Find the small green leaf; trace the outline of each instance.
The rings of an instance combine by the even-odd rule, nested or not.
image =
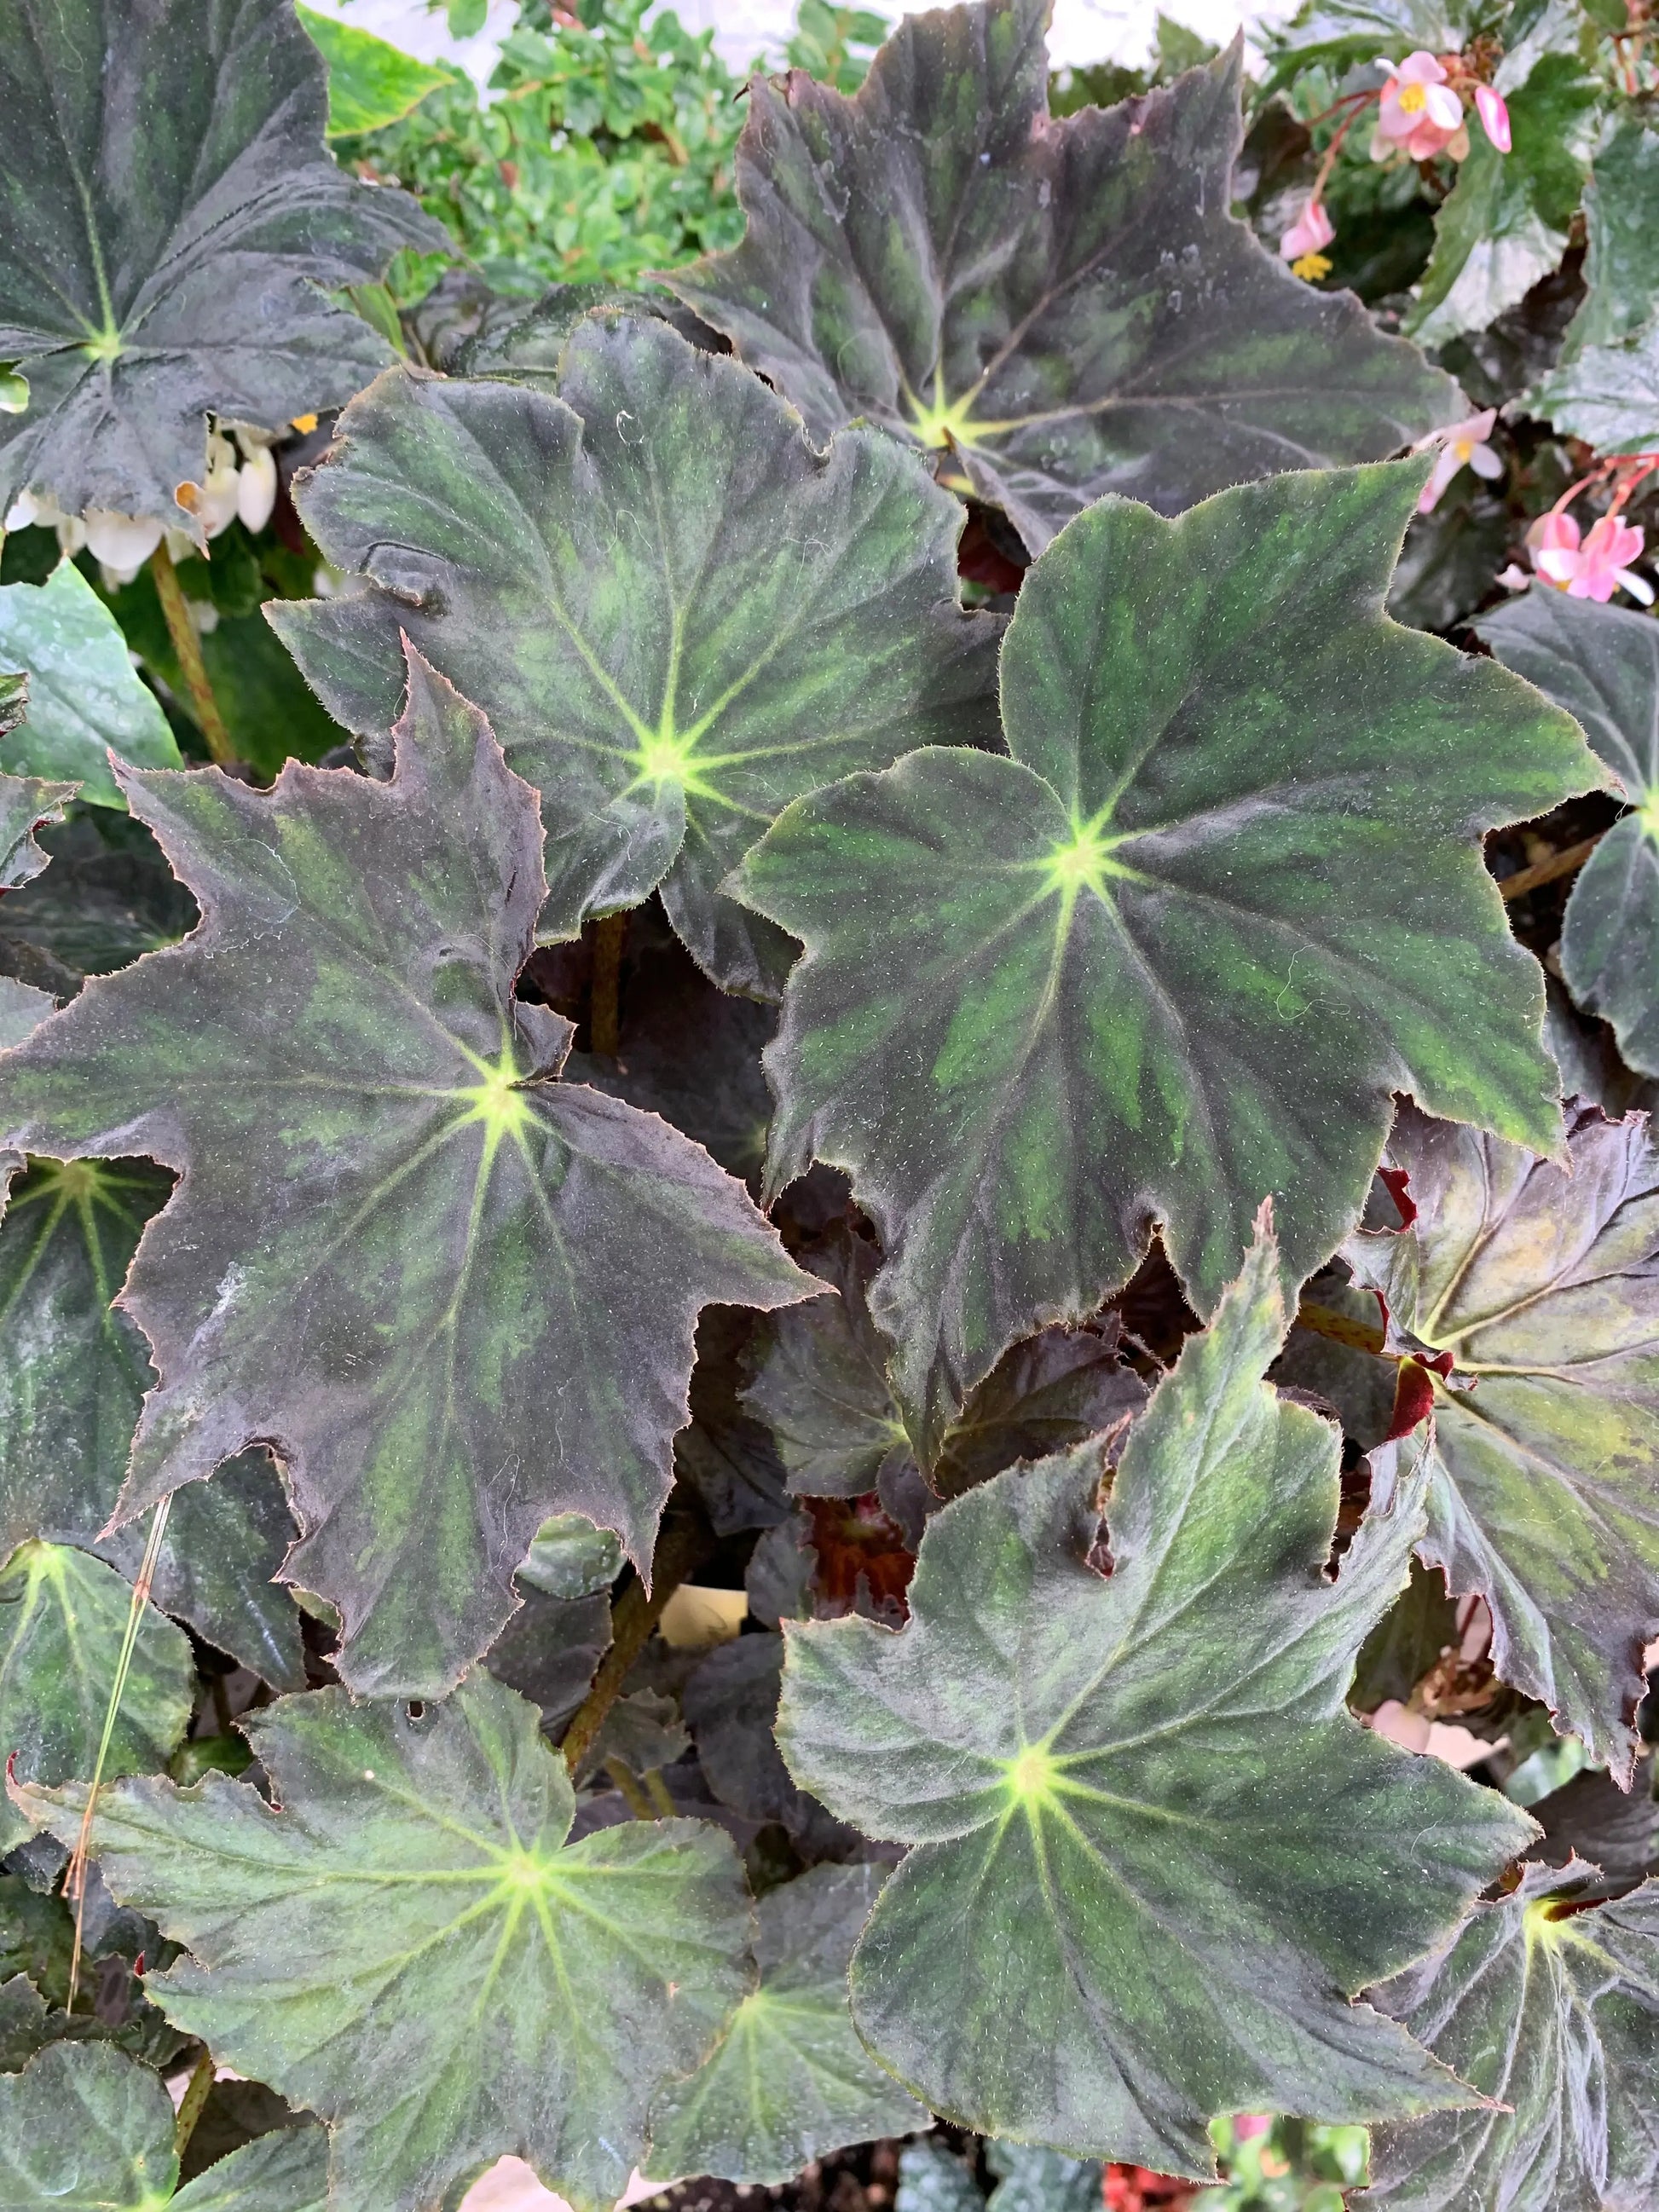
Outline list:
[[[173,2104],[158,2074],[101,2044],[56,2044],[20,2073],[0,2076],[0,2209],[11,2212],[325,2212],[328,2179],[326,2136],[315,2124],[283,2130],[244,2146],[173,2193],[179,2169]]]
[[[1214,2172],[1206,2123],[1220,2112],[1269,2109],[1358,2120],[1464,2106],[1472,2094],[1350,1993],[1423,1953],[1531,1837],[1523,1815],[1433,1761],[1409,1758],[1351,1720],[1342,1702],[1358,1646],[1399,1589],[1423,1520],[1415,1496],[1362,1523],[1333,1582],[1326,1573],[1339,1504],[1337,1434],[1320,1416],[1280,1400],[1261,1382],[1286,1326],[1278,1256],[1265,1213],[1256,1244],[1208,1331],[1191,1339],[1131,1435],[1111,1488],[1108,1578],[1088,1564],[1099,1528],[1100,1443],[1000,1475],[940,1510],[924,1533],[902,1635],[856,1619],[789,1626],[779,1740],[797,1781],[866,1833],[912,1847],[879,1900],[852,1964],[854,2020],[876,2056],[928,2103],[977,2130],[1198,2175]]]
[[[775,1192],[816,1156],[845,1168],[889,1255],[870,1301],[877,1327],[896,1340],[893,1385],[925,1456],[1009,1342],[1056,1316],[1082,1319],[1133,1272],[1156,1224],[1195,1304],[1207,1310],[1237,1263],[1262,1194],[1274,1194],[1288,1267],[1309,1274],[1358,1215],[1399,1089],[1547,1152],[1560,1141],[1556,1072],[1539,1041],[1544,994],[1535,963],[1512,941],[1479,849],[1484,828],[1536,814],[1603,777],[1572,721],[1505,672],[1388,622],[1381,601],[1424,475],[1420,463],[1283,477],[1219,495],[1173,522],[1114,498],[1077,519],[1027,574],[1000,660],[1008,758],[933,748],[793,804],[731,879],[739,896],[805,943],[768,1065],[779,1099],[768,1180]]]
[[[562,1763],[538,1736],[535,1708],[488,1679],[474,1677],[417,1718],[399,1704],[356,1704],[337,1688],[278,1701],[246,1723],[282,1810],[246,1784],[213,1775],[186,1793],[165,1782],[118,1785],[100,1800],[97,1849],[105,1881],[194,1954],[146,1984],[151,1998],[226,2063],[319,2114],[331,2128],[334,2202],[398,2212],[429,2206],[501,2153],[515,2150],[582,2211],[615,2201],[645,2150],[647,2112],[653,2094],[702,2062],[748,1985],[749,1905],[731,1841],[714,1826],[680,1819],[606,1828],[568,1844],[575,1799]],[[71,1838],[80,1816],[77,1794],[30,1792],[35,1819]]]
[[[449,71],[422,63],[390,43],[341,19],[301,4],[295,9],[301,25],[324,56],[328,70],[327,136],[336,138],[379,130],[405,118],[433,89],[453,81]]]
[[[611,1531],[599,1528],[579,1514],[562,1514],[549,1519],[539,1528],[526,1557],[515,1571],[518,1581],[559,1600],[577,1600],[608,1589],[621,1570],[623,1557],[619,1541]]]
[[[1455,1386],[1436,1376],[1425,1560],[1443,1568],[1453,1595],[1478,1591],[1492,1609],[1494,1668],[1504,1680],[1550,1705],[1559,1728],[1582,1736],[1593,1758],[1627,1780],[1638,1749],[1633,1716],[1643,1692],[1642,1647],[1659,1618],[1659,1361],[1652,1342],[1659,1270],[1659,1164],[1642,1116],[1610,1125],[1595,1107],[1579,1107],[1569,1119],[1567,1161],[1560,1165],[1459,1125],[1435,1121],[1403,1105],[1389,1146],[1388,1163],[1407,1172],[1418,1218],[1400,1235],[1356,1233],[1343,1251],[1358,1281],[1383,1293],[1393,1326],[1455,1358]]]
[[[1462,51],[1477,10],[1444,0],[1308,0],[1287,25],[1266,29],[1265,43],[1272,66],[1271,88],[1322,62],[1338,69],[1354,62],[1381,58],[1396,62],[1419,48],[1435,53]]]
[[[1584,1905],[1586,1868],[1576,1860],[1565,1869],[1528,1868],[1519,1887],[1496,1902],[1479,1904],[1455,1937],[1370,1996],[1495,2104],[1376,2131],[1366,2201],[1414,2212],[1465,2212],[1471,2207],[1548,2207],[1548,2212],[1594,2212],[1652,2204],[1659,2178],[1659,1883],[1650,1881],[1619,1900]]]
[[[30,1541],[16,1547],[0,1572],[0,1763],[12,1759],[15,1780],[54,1784],[91,1778],[130,1609],[132,1590],[114,1569],[75,1548]],[[194,1692],[194,1663],[185,1636],[151,1607],[146,1607],[104,1771],[109,1776],[163,1769],[189,1723]],[[0,1851],[10,1850],[29,1833],[28,1826],[9,1802],[0,1804]]]
[[[1517,302],[1561,259],[1587,174],[1603,95],[1600,80],[1586,74],[1574,53],[1548,53],[1539,60],[1520,86],[1506,89],[1513,139],[1511,151],[1501,154],[1470,113],[1470,150],[1437,217],[1435,249],[1408,326],[1425,344],[1441,345],[1466,331],[1481,331]]]
[[[26,412],[0,416],[0,512],[27,488],[46,494],[70,515],[92,507],[201,528],[175,492],[205,481],[209,414],[281,431],[295,416],[341,404],[388,358],[386,344],[329,291],[380,274],[398,248],[446,246],[448,236],[401,191],[370,189],[337,168],[323,145],[326,70],[287,1],[161,0],[136,16],[125,0],[0,0],[0,192],[9,215],[0,240],[0,358],[14,361],[32,386]]]
[[[103,1534],[118,1497],[144,1393],[155,1379],[140,1330],[113,1303],[146,1223],[165,1202],[173,1179],[140,1161],[40,1163],[13,1185],[0,1238],[0,1547],[38,1537],[94,1552],[131,1579],[138,1571],[147,1533],[141,1524]],[[276,1473],[264,1452],[247,1452],[176,1497],[155,1570],[154,1600],[279,1689],[305,1686],[298,1616],[291,1597],[273,1581],[298,1534]]]
[[[1522,597],[1480,618],[1475,627],[1497,656],[1577,718],[1596,754],[1613,772],[1634,811],[1609,829],[1573,887],[1560,940],[1562,972],[1579,1006],[1612,1023],[1625,1060],[1639,1072],[1659,1076],[1659,624],[1651,618],[1534,584]]]
[[[814,1292],[738,1186],[665,1124],[579,1085],[553,1082],[570,1025],[511,996],[543,897],[536,797],[507,769],[483,719],[415,656],[392,781],[290,766],[268,794],[213,771],[121,773],[135,814],[153,824],[204,905],[204,921],[186,942],[88,988],[0,1066],[0,1141],[58,1159],[147,1152],[184,1177],[143,1234],[123,1304],[151,1341],[161,1384],[146,1401],[119,1514],[125,1520],[258,1441],[275,1440],[304,1535],[288,1571],[339,1608],[348,1632],[340,1671],[355,1689],[441,1695],[492,1640],[514,1607],[509,1580],[549,1512],[579,1510],[647,1559],[686,1404],[696,1311],[710,1301],[769,1306]]]
[[[930,739],[994,744],[997,618],[963,613],[954,570],[963,509],[933,483],[922,459],[872,430],[848,432],[817,454],[791,407],[732,362],[698,352],[664,323],[622,317],[582,324],[563,352],[557,399],[507,384],[446,381],[401,369],[385,375],[342,416],[336,444],[299,494],[306,522],[331,561],[370,578],[363,593],[272,608],[270,618],[332,713],[356,732],[378,737],[390,726],[402,688],[404,635],[490,718],[512,766],[541,793],[550,889],[540,933],[574,937],[588,915],[639,904],[660,881],[670,920],[705,970],[727,988],[775,993],[791,950],[719,893],[720,880],[790,799],[855,769],[879,767]]]
[[[178,2172],[173,2105],[158,2075],[103,2045],[58,2044],[40,2053],[20,2074],[0,2075],[0,2203],[11,2212],[51,2204],[57,2212],[157,2212],[172,2202]]]
[[[756,2185],[787,2183],[807,2164],[852,2142],[909,2133],[929,2116],[870,2058],[854,2030],[848,2002],[847,1965],[887,1871],[875,1866],[823,1866],[769,1892],[759,1902],[755,1952],[760,1984],[741,2001],[722,2041],[698,2072],[660,2094],[652,2115],[653,2145],[646,2172],[665,2180],[682,2175],[705,2175]]]
[[[1175,513],[1226,485],[1279,471],[1378,459],[1460,413],[1458,389],[1405,341],[1382,337],[1356,299],[1301,284],[1229,210],[1231,173],[1241,144],[1242,48],[1144,97],[1053,120],[1046,112],[1048,0],[991,0],[901,22],[853,98],[799,76],[753,83],[736,174],[749,225],[743,242],[663,280],[798,406],[817,438],[866,417],[939,455],[950,481],[1006,510],[1033,551],[1088,501],[1116,491]]]
[[[111,613],[71,562],[64,561],[45,585],[15,584],[0,588],[0,660],[27,674],[28,705],[23,726],[4,746],[6,767],[17,772],[79,781],[82,800],[120,808],[125,804],[109,769],[107,750],[138,767],[177,769],[185,765],[158,700],[134,669],[123,635]]]
[[[76,787],[72,783],[47,781],[0,773],[0,893],[8,893],[29,882],[46,866],[49,856],[35,842],[33,832],[44,823],[61,821],[68,802],[75,796]]]

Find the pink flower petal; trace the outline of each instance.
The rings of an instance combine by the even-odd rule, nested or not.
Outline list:
[[[1463,110],[1457,94],[1444,84],[1436,84],[1427,88],[1425,94],[1425,111],[1429,119],[1440,128],[1454,133],[1462,126]]]

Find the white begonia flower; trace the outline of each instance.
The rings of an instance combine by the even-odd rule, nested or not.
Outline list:
[[[211,539],[227,529],[238,513],[239,477],[235,449],[222,434],[215,430],[208,439],[206,477],[203,483],[180,483],[174,494],[178,504],[197,518],[206,538]]]
[[[109,510],[88,508],[83,516],[88,549],[106,568],[118,574],[125,571],[124,580],[130,580],[153,553],[163,537],[163,525],[159,518],[135,517]]]
[[[245,527],[255,535],[269,523],[276,502],[277,489],[277,473],[274,456],[269,447],[260,446],[248,453],[244,441],[246,457],[238,475],[237,513]]]
[[[54,527],[63,518],[54,501],[47,495],[26,490],[19,494],[4,517],[3,527],[7,532],[33,526]]]
[[[56,524],[56,532],[62,551],[66,557],[74,558],[83,548],[86,542],[86,529],[84,522],[80,516],[68,517],[60,516]]]

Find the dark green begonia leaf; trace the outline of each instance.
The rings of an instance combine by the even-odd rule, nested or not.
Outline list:
[[[115,1569],[74,1547],[27,1541],[13,1550],[0,1573],[0,1764],[12,1759],[16,1779],[54,1784],[91,1777],[131,1607],[132,1590]],[[185,1732],[194,1698],[194,1662],[184,1633],[151,1607],[145,1607],[104,1769],[109,1776],[161,1769]],[[0,1804],[0,1852],[9,1850],[29,1835],[28,1823],[6,1802]]]
[[[198,533],[201,526],[174,493],[205,481],[209,414],[278,431],[296,416],[340,404],[388,359],[386,343],[325,289],[379,276],[398,248],[441,249],[448,236],[401,191],[365,186],[339,169],[324,148],[326,66],[284,0],[157,0],[137,13],[123,0],[6,0],[0,6],[0,359],[14,362],[29,386],[26,409],[0,416],[0,510],[27,488],[48,495],[68,514],[92,508],[161,518]]]
[[[1455,1358],[1455,1389],[1437,1375],[1424,1559],[1443,1569],[1452,1594],[1480,1593],[1492,1610],[1492,1662],[1500,1678],[1551,1706],[1560,1729],[1579,1734],[1595,1758],[1627,1782],[1638,1745],[1633,1722],[1644,1686],[1643,1646],[1659,1632],[1659,1169],[1644,1116],[1609,1124],[1595,1107],[1578,1107],[1570,1117],[1566,1169],[1465,1127],[1434,1121],[1403,1105],[1388,1152],[1389,1164],[1408,1173],[1418,1218],[1399,1236],[1359,1232],[1343,1249],[1358,1279],[1383,1293],[1393,1326]]]
[[[221,2060],[319,2115],[331,2130],[332,2202],[341,2212],[415,2212],[510,2149],[580,2208],[611,2203],[646,2152],[647,2108],[660,2087],[702,2063],[753,1977],[745,1955],[752,1922],[732,1843],[713,1825],[678,1819],[607,1827],[567,1845],[575,1800],[563,1764],[539,1736],[534,1706],[476,1675],[417,1717],[395,1702],[356,1704],[337,1688],[282,1700],[246,1723],[283,1810],[245,1783],[215,1775],[185,1792],[166,1782],[119,1784],[100,1798],[96,1843],[103,1876],[118,1896],[149,1913],[193,1955],[146,1982],[149,1996]],[[36,1820],[71,1838],[80,1817],[76,1793],[24,1793]]]
[[[1381,337],[1357,299],[1302,285],[1230,210],[1231,168],[1242,143],[1240,46],[1145,97],[1054,120],[1046,111],[1048,0],[989,0],[902,21],[850,99],[799,72],[752,84],[736,173],[749,225],[742,244],[663,280],[796,404],[818,437],[866,417],[930,449],[950,449],[952,478],[1006,512],[1034,552],[1077,510],[1109,491],[1174,513],[1225,486],[1281,471],[1376,459],[1457,416],[1462,395],[1406,341]]]
[[[0,2212],[324,2212],[329,2193],[325,2131],[314,2124],[282,2130],[247,2144],[179,2189],[173,2105],[158,2074],[101,2044],[56,2045],[17,2074],[0,2077]]]
[[[1156,1224],[1195,1305],[1206,1311],[1238,1263],[1262,1194],[1274,1194],[1287,1267],[1306,1276],[1358,1215],[1399,1089],[1547,1152],[1560,1143],[1555,1071],[1539,1041],[1544,992],[1534,961],[1511,940],[1478,842],[1485,828],[1536,814],[1603,776],[1572,721],[1505,672],[1388,622],[1381,602],[1424,472],[1418,463],[1283,477],[1224,493],[1172,522],[1126,501],[1104,500],[1076,520],[1027,574],[1000,661],[1008,759],[934,748],[794,804],[747,858],[733,888],[805,944],[767,1063],[779,1098],[769,1181],[775,1190],[814,1156],[846,1169],[889,1256],[870,1301],[877,1326],[897,1341],[893,1383],[925,1455],[1008,1342],[1054,1317],[1083,1318],[1134,1270]]]
[[[390,725],[403,684],[403,634],[489,716],[511,763],[542,795],[550,894],[539,927],[550,938],[574,937],[588,915],[640,904],[659,883],[670,919],[700,963],[722,986],[775,995],[791,949],[719,893],[720,882],[789,799],[857,769],[878,768],[928,741],[995,744],[997,617],[965,615],[958,603],[955,552],[964,515],[916,455],[872,429],[848,432],[817,454],[793,408],[735,362],[699,353],[663,323],[623,317],[584,323],[564,351],[558,398],[505,383],[448,381],[399,368],[382,378],[342,416],[335,445],[299,493],[306,523],[331,560],[371,580],[362,594],[271,607],[269,617],[332,714],[356,732],[377,736]]]
[[[1659,193],[1659,119],[1649,106],[1623,103],[1613,115],[1597,154],[1583,202],[1587,241],[1583,272],[1586,294],[1566,333],[1569,356],[1584,348],[1621,344],[1638,337],[1659,315],[1659,232],[1652,218]]]
[[[857,1846],[856,1833],[834,1820],[808,1793],[796,1787],[777,1747],[774,1733],[783,1662],[783,1642],[779,1635],[747,1633],[737,1637],[709,1651],[686,1681],[681,1706],[696,1741],[699,1763],[710,1790],[720,1802],[756,1824],[778,1823],[811,1856],[842,1856]]]
[[[988,2212],[1091,2212],[1102,2196],[1102,2172],[1098,2162],[1072,2160],[1051,2150],[993,2140],[986,2145],[986,2166],[998,2180],[987,2198]]]
[[[1562,258],[1589,165],[1602,95],[1600,80],[1586,73],[1576,52],[1545,53],[1518,85],[1504,84],[1511,122],[1512,149],[1500,154],[1471,111],[1468,121],[1470,150],[1437,216],[1435,246],[1408,328],[1425,344],[1440,345],[1468,331],[1481,331],[1517,302]]]
[[[56,1002],[51,994],[4,975],[0,975],[0,1051],[22,1042],[52,1010]],[[15,1155],[0,1154],[0,1168],[15,1158]]]
[[[755,1953],[760,1982],[742,2001],[722,2041],[698,2072],[660,2094],[653,2113],[653,2148],[647,2172],[661,2179],[707,2175],[752,2185],[787,2183],[810,2162],[853,2142],[911,2133],[929,2117],[871,2057],[854,2032],[848,2005],[847,1974],[849,1958],[888,1871],[881,1866],[818,1867],[769,1892],[759,1900]]]
[[[123,789],[203,903],[204,921],[186,942],[96,981],[0,1065],[0,1140],[58,1159],[144,1152],[184,1176],[143,1235],[122,1300],[150,1341],[161,1385],[147,1401],[119,1511],[127,1519],[258,1441],[276,1447],[303,1535],[286,1577],[334,1604],[345,1623],[341,1674],[356,1690],[440,1695],[494,1638],[514,1607],[509,1580],[550,1510],[580,1510],[647,1560],[686,1401],[697,1309],[713,1299],[771,1306],[813,1291],[738,1185],[665,1124],[590,1090],[552,1082],[570,1024],[510,998],[544,896],[535,794],[507,769],[483,718],[415,656],[392,781],[290,765],[268,794],[221,774],[122,771]]]
[[[27,673],[29,704],[23,725],[4,745],[5,766],[25,775],[77,779],[82,799],[109,806],[125,805],[108,766],[106,748],[137,766],[179,768],[184,764],[160,703],[134,668],[125,639],[112,614],[71,562],[64,561],[43,586],[21,583],[0,587],[0,661]]]
[[[769,1426],[793,1495],[858,1497],[897,1480],[915,1462],[909,1434],[885,1376],[890,1349],[870,1318],[867,1291],[880,1260],[867,1240],[842,1230],[830,1235],[805,1262],[839,1293],[772,1317],[758,1327],[750,1360],[753,1376],[740,1401]],[[1146,1386],[1118,1358],[1118,1324],[1110,1320],[1092,1328],[1049,1328],[1012,1346],[969,1395],[927,1472],[931,1484],[941,1496],[954,1495],[1019,1458],[1036,1458],[1108,1429],[1145,1403]]]
[[[1372,2001],[1403,2023],[1460,2075],[1498,2102],[1492,2108],[1437,2114],[1406,2127],[1382,2127],[1372,2136],[1370,2189],[1362,2202],[1425,2212],[1645,2212],[1659,2190],[1659,1883],[1652,1881],[1618,1900],[1584,1905],[1586,1868],[1576,1860],[1562,1869],[1528,1867],[1517,1888],[1494,1902],[1479,1904],[1460,1932],[1420,1962],[1370,1993]]]
[[[0,1547],[40,1538],[95,1552],[131,1579],[138,1571],[147,1532],[140,1524],[102,1534],[117,1504],[145,1391],[155,1380],[142,1333],[113,1301],[146,1224],[170,1194],[173,1178],[139,1160],[38,1164],[14,1186],[0,1231]],[[279,1689],[305,1686],[298,1614],[289,1593],[273,1581],[298,1534],[276,1472],[264,1453],[248,1451],[175,1498],[155,1569],[154,1601]]]
[[[1600,1870],[1607,1894],[1618,1894],[1635,1887],[1659,1862],[1659,1804],[1653,1795],[1654,1762],[1650,1753],[1638,1761],[1631,1789],[1622,1790],[1605,1770],[1588,1766],[1528,1808],[1544,1833],[1528,1856],[1551,1865],[1564,1866],[1575,1853]]]
[[[556,1741],[586,1697],[596,1669],[611,1642],[611,1606],[605,1596],[598,1593],[579,1597],[557,1597],[533,1587],[486,1655],[484,1664],[495,1677],[538,1705],[545,1732]]]
[[[1473,2094],[1351,1992],[1422,1954],[1534,1832],[1515,1808],[1361,1729],[1342,1703],[1358,1646],[1403,1583],[1421,1509],[1410,1497],[1362,1524],[1332,1582],[1325,1576],[1339,1504],[1337,1434],[1318,1414],[1279,1399],[1261,1381],[1287,1326],[1277,1255],[1265,1212],[1257,1243],[1208,1330],[1191,1339],[1131,1435],[1111,1489],[1108,1579],[1088,1563],[1099,1528],[1103,1454],[1097,1443],[999,1476],[941,1510],[923,1537],[902,1635],[857,1619],[790,1625],[778,1738],[797,1781],[869,1835],[913,1847],[881,1897],[852,1964],[854,2020],[878,2058],[938,2112],[981,2131],[1196,2175],[1214,2171],[1206,2122],[1230,2110],[1289,2110],[1358,2121],[1466,2105]]]
[[[0,773],[0,893],[8,893],[27,883],[46,867],[49,855],[36,843],[33,833],[45,823],[61,821],[66,804],[75,796],[76,785]]]
[[[1623,1058],[1637,1071],[1659,1076],[1659,623],[1621,608],[1571,598],[1537,583],[1520,598],[1480,618],[1476,628],[1497,656],[1576,716],[1596,753],[1613,772],[1633,809],[1607,833],[1573,886],[1561,934],[1561,970],[1578,1005],[1612,1023]]]

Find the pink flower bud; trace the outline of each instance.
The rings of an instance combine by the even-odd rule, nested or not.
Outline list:
[[[1490,87],[1482,85],[1476,88],[1474,97],[1477,113],[1488,138],[1499,154],[1507,154],[1511,149],[1510,125],[1506,103],[1499,94]]]
[[[1334,239],[1334,227],[1322,201],[1311,198],[1295,222],[1282,235],[1279,248],[1280,258],[1293,262],[1306,255],[1319,252]]]

